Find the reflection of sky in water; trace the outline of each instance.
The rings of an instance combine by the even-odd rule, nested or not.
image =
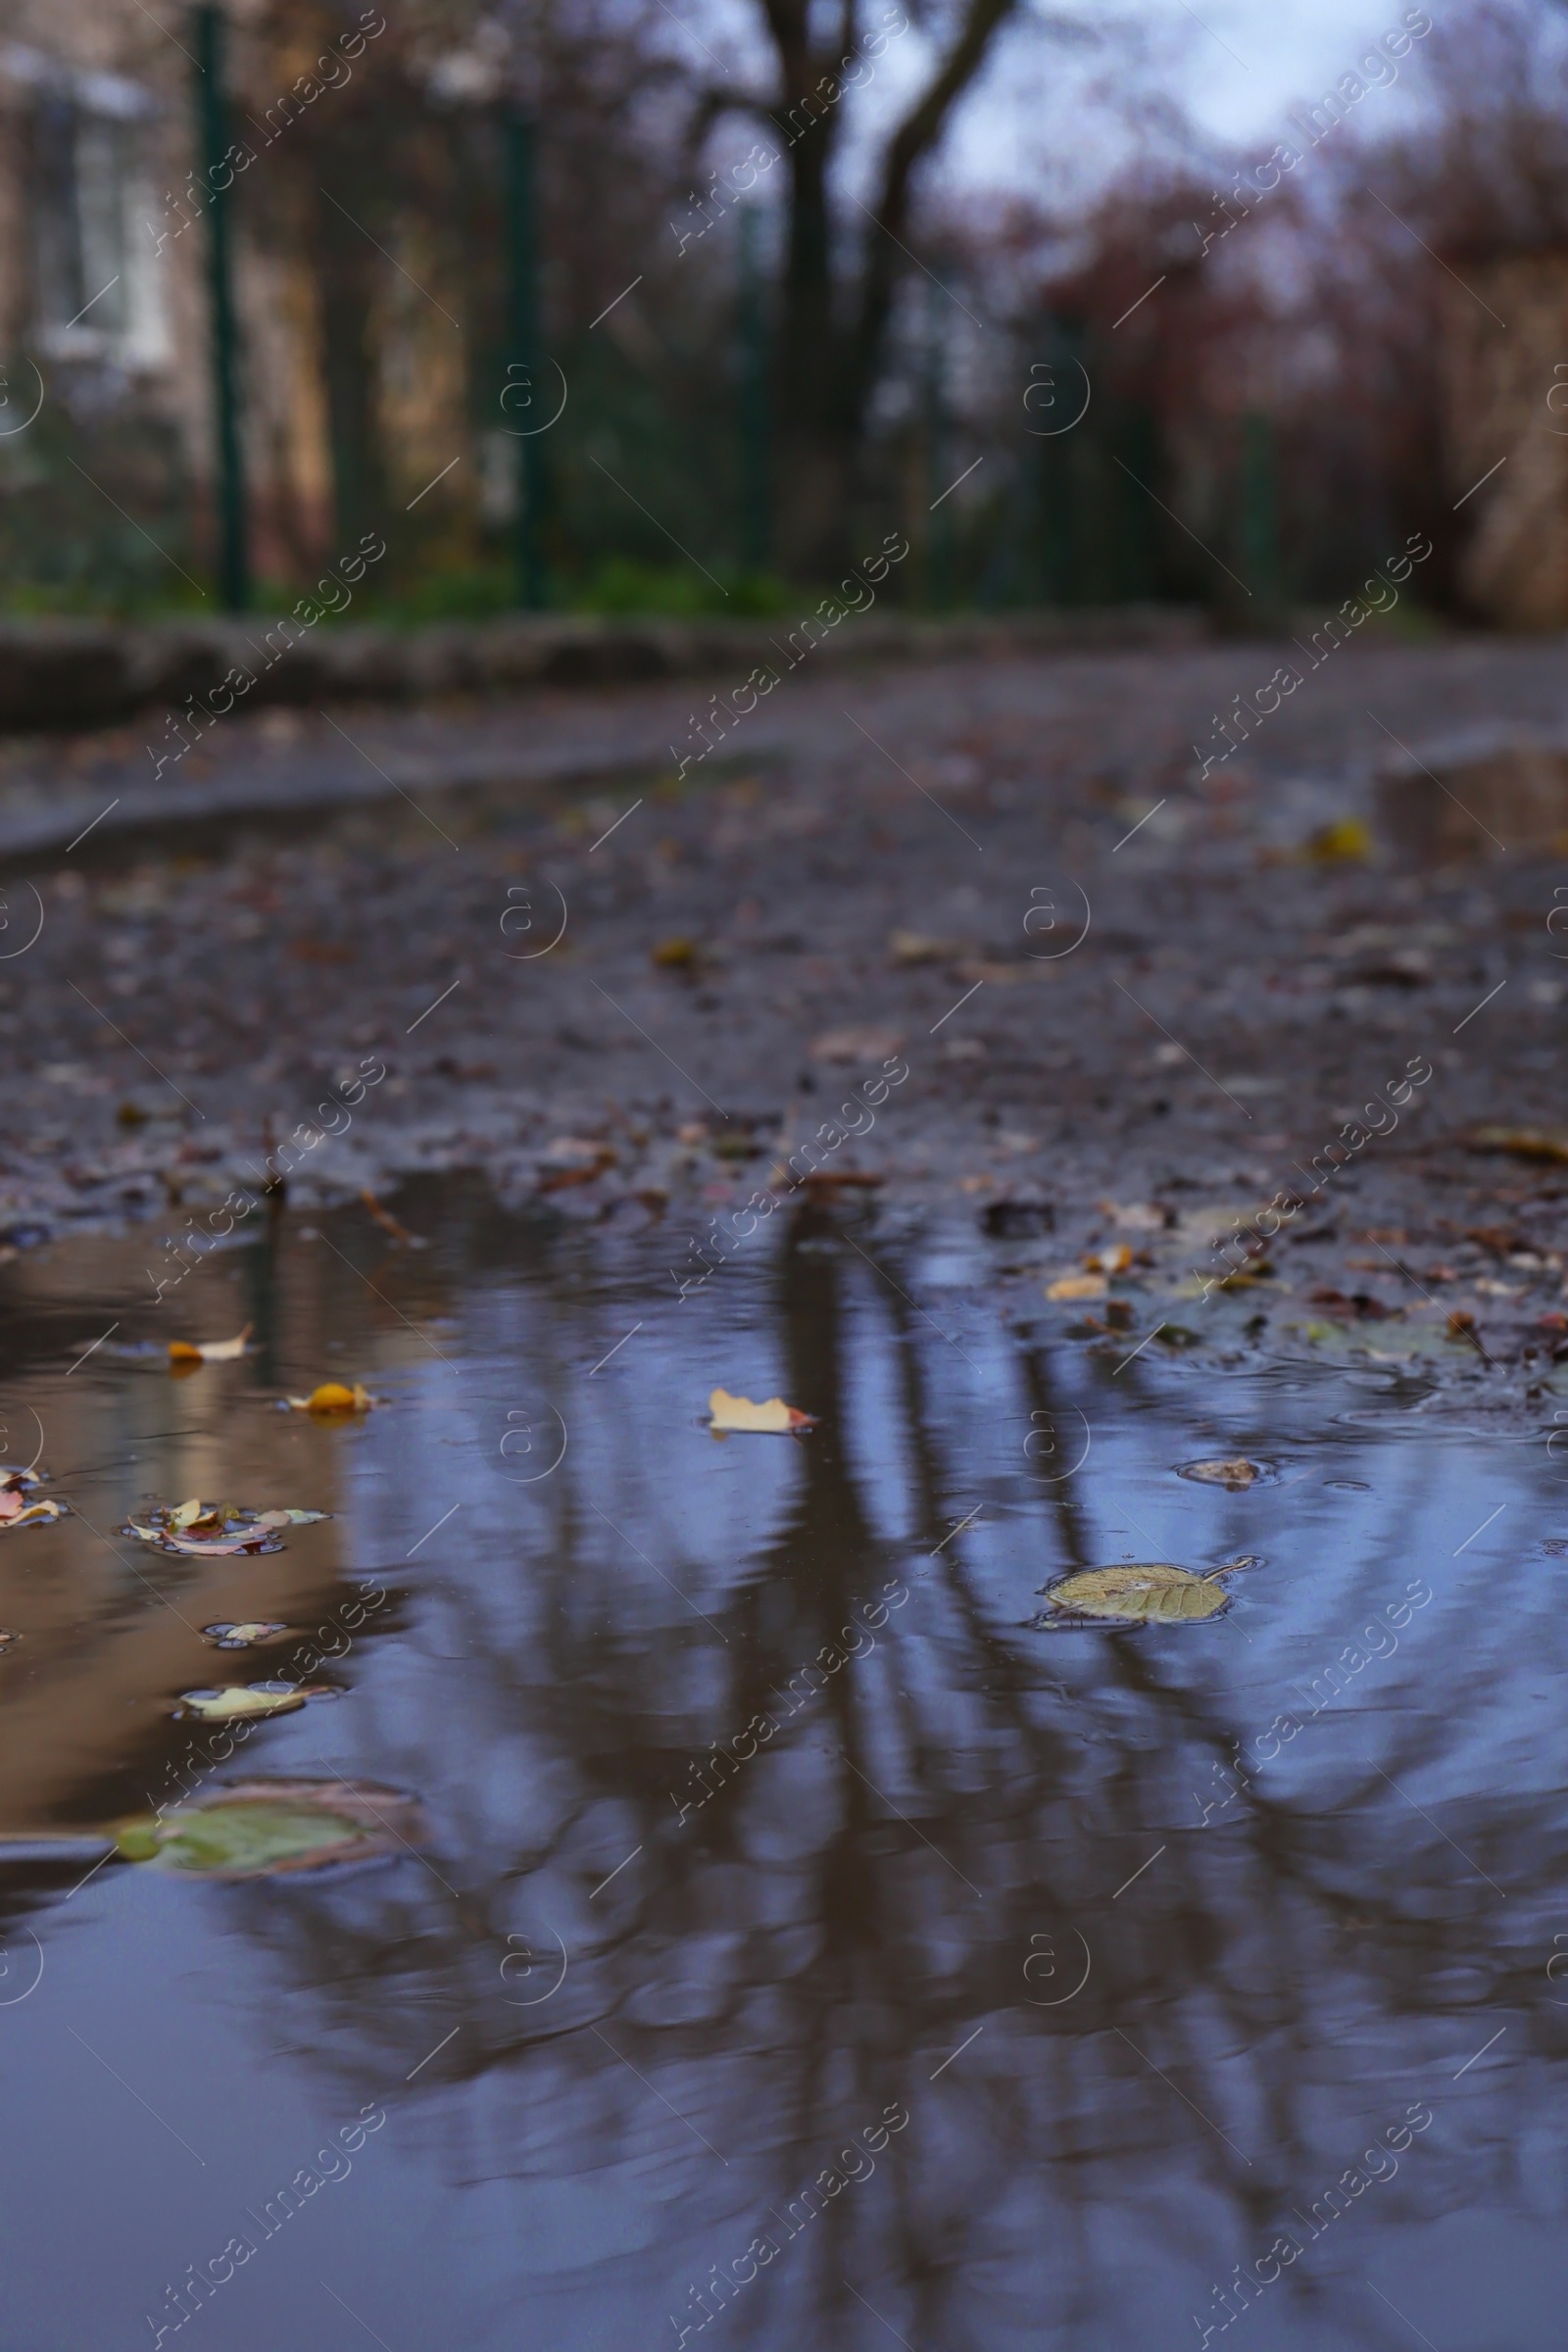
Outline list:
[[[658,1254],[539,1245],[472,1207],[427,1260],[388,1257],[347,1218],[332,1229],[408,1323],[318,1251],[245,1252],[203,1276],[215,1331],[266,1298],[278,1386],[315,1377],[329,1334],[394,1406],[358,1432],[317,1430],[244,1400],[251,1373],[181,1384],[111,1359],[63,1385],[65,1316],[14,1392],[42,1412],[60,1484],[107,1533],[140,1489],[332,1503],[341,1516],[241,1574],[221,1614],[322,1612],[372,1574],[395,1595],[342,1666],[350,1695],[259,1731],[246,1771],[356,1773],[419,1791],[435,1825],[430,1855],[341,1879],[221,1889],[112,1867],[65,1902],[77,1866],[9,1870],[10,1919],[34,1925],[47,1960],[38,1991],[0,2013],[11,2129],[5,2191],[8,2350],[152,2340],[143,2316],[233,2234],[369,2100],[389,2120],[181,2332],[231,2352],[381,2338],[392,2352],[529,2343],[575,2352],[697,2340],[702,2283],[763,2235],[778,2254],[703,2333],[710,2344],[978,2347],[1191,2343],[1225,2317],[1210,2290],[1258,2258],[1414,2103],[1435,2122],[1316,2241],[1233,2328],[1258,2350],[1430,2341],[1446,2352],[1530,2352],[1557,2341],[1564,2159],[1553,2094],[1568,1986],[1548,1982],[1564,1848],[1557,1699],[1562,1487],[1539,1443],[1466,1432],[1393,1371],[1247,1373],[1024,1347],[968,1281],[971,1253],[854,1227],[859,1247],[751,1259],[677,1304]],[[7,1705],[71,1727],[44,1829],[129,1810],[170,1741],[114,1678],[160,1613],[79,1524],[12,1541],[0,1563],[29,1680],[5,1664]],[[1251,1552],[1221,1620],[1129,1634],[1031,1630],[1043,1585],[1075,1567],[1154,1556],[1201,1569]],[[714,1382],[822,1413],[809,1441],[711,1440],[701,1407]],[[894,2101],[911,2118],[860,2179],[788,2237],[789,2203]],[[784,1689],[889,1582],[909,1594],[861,1654],[791,1716]],[[1309,1687],[1418,1579],[1434,1595],[1312,1720]],[[760,1713],[780,1728],[683,1822],[698,1763]],[[1178,1463],[1240,1451],[1279,1466],[1279,1482],[1234,1495],[1177,1478]],[[1079,1451],[1077,1407],[1094,1433],[1084,1467],[1051,1483],[1023,1451],[1036,1413]],[[213,1655],[172,1625],[156,1699],[214,1675]],[[97,1250],[92,1307],[135,1282],[134,1251]],[[1281,1712],[1302,1727],[1271,1762],[1256,1753]],[[31,1972],[17,1923],[0,1997]]]

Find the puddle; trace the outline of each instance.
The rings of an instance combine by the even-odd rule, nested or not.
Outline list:
[[[1537,1438],[1442,1427],[1402,1370],[1116,1357],[1004,1323],[980,1240],[859,1211],[807,1222],[681,1300],[665,1269],[684,1244],[529,1223],[459,1183],[400,1195],[418,1254],[346,1211],[215,1256],[164,1309],[148,1308],[144,1241],[87,1240],[9,1266],[0,1456],[42,1468],[70,1515],[0,1537],[0,2048],[10,2105],[6,2343],[327,2348],[373,2337],[394,2352],[639,2352],[661,2343],[965,2352],[1200,2343],[1233,2327],[1264,2352],[1407,2342],[1534,2352],[1555,2342],[1568,2273],[1560,2104],[1568,2043],[1568,1815],[1561,1737],[1568,1473]],[[380,1793],[410,1814],[339,1867],[225,1884],[102,1849],[105,1826],[260,1781]],[[1205,1619],[1036,1630],[1043,1588],[1091,1570],[1154,1561],[1224,1576],[1225,1606]],[[118,1531],[187,1498],[325,1513],[265,1553],[172,1555]],[[341,1693],[236,1724],[178,1719],[182,1694],[264,1685]],[[704,1424],[714,1387],[816,1415],[802,1435],[714,1437]],[[171,1380],[166,1349],[250,1325],[249,1353]],[[365,1384],[374,1409],[331,1418],[276,1408],[328,1381]],[[1288,1470],[1235,1491],[1173,1466],[1241,1460]]]

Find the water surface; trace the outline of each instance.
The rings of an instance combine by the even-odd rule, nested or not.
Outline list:
[[[1542,2352],[1560,2338],[1568,1921],[1561,1704],[1568,1486],[1539,1441],[1476,1430],[1398,1368],[1116,1359],[1007,1326],[977,1236],[811,1214],[680,1301],[659,1235],[584,1236],[450,1184],[399,1196],[426,1250],[396,1249],[357,1211],[301,1221],[214,1258],[154,1310],[141,1240],[73,1243],[7,1270],[4,1413],[10,1457],[41,1456],[73,1518],[0,1539],[0,1622],[23,1637],[0,1661],[0,2050],[9,2118],[3,2217],[7,2352],[207,2342],[217,2352],[381,2343],[391,2352],[636,2352],[665,2344],[957,2352],[1201,2344]],[[347,1873],[224,1886],[112,1863],[87,1878],[76,1837],[172,1792],[255,1774],[369,1779],[422,1798],[428,1847]],[[182,1690],[289,1672],[290,1649],[221,1654],[200,1628],[259,1616],[316,1631],[378,1594],[326,1679],[344,1693],[260,1727],[230,1762],[171,1711]],[[1073,1569],[1149,1558],[1205,1569],[1248,1554],[1223,1616],[1128,1632],[1042,1627],[1040,1588]],[[181,1564],[117,1533],[139,1500],[193,1495],[330,1510],[271,1557]],[[808,1438],[714,1440],[703,1408],[714,1384],[818,1414]],[[319,1425],[274,1402],[331,1376],[363,1379],[385,1403],[355,1425]],[[250,1321],[259,1352],[174,1382],[156,1349]],[[1210,1454],[1250,1454],[1278,1475],[1236,1494],[1177,1475]]]

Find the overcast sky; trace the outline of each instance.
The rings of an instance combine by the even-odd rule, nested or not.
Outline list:
[[[1127,49],[1116,35],[1102,53],[1045,38],[1027,21],[1037,8],[1053,5],[1087,26],[1133,23],[1144,28],[1141,78],[1179,104],[1215,145],[1217,159],[1263,157],[1285,132],[1287,111],[1297,99],[1316,100],[1354,65],[1368,40],[1397,26],[1411,0],[1026,0],[1026,15],[999,38],[983,79],[964,105],[947,146],[946,172],[971,188],[1057,195],[1103,179],[1128,152],[1112,116],[1081,102],[1089,76],[1105,74]],[[748,56],[761,67],[754,0],[661,0],[693,66],[732,84],[745,79]],[[876,135],[927,74],[932,52],[913,31],[890,43],[869,85],[853,102],[858,130]],[[1396,84],[1371,92],[1357,116],[1358,127],[1374,135],[1380,120],[1394,123],[1423,92],[1426,43],[1417,40],[1400,68]],[[1430,12],[1440,22],[1444,0],[1434,0]]]

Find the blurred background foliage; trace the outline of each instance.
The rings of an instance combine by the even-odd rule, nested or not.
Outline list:
[[[1393,97],[1357,109],[1312,148],[1266,197],[1237,173],[1267,156],[1222,157],[1172,105],[1161,51],[1134,19],[1033,15],[1017,0],[935,0],[926,8],[734,0],[717,51],[682,34],[659,0],[410,0],[387,15],[342,87],[324,89],[264,145],[279,100],[363,16],[330,0],[259,0],[229,27],[231,120],[260,151],[228,200],[239,286],[241,397],[257,605],[284,602],[368,529],[390,550],[352,611],[412,621],[484,619],[518,603],[518,497],[528,505],[546,603],[563,610],[677,615],[782,613],[898,528],[913,549],[887,591],[923,611],[1183,601],[1257,623],[1297,603],[1340,599],[1413,530],[1438,542],[1421,593],[1439,609],[1464,601],[1448,474],[1453,284],[1469,263],[1568,249],[1568,69],[1563,12],[1544,0],[1494,0],[1443,13]],[[106,333],[74,347],[24,304],[6,381],[21,388],[35,358],[50,391],[36,426],[0,444],[0,575],[11,613],[210,610],[215,529],[206,393],[205,217],[176,244],[165,360],[138,366]],[[1022,42],[1068,70],[1126,129],[1115,169],[980,197],[945,162],[959,112],[988,105],[988,74]],[[194,158],[189,67],[131,6],[112,38],[118,69],[151,91],[151,161],[124,201],[128,233],[151,243]],[[509,122],[532,125],[540,397],[559,379],[566,402],[523,480],[503,396],[517,330]],[[875,103],[845,87],[847,56],[884,81]],[[40,42],[37,16],[7,0],[12,34]]]

